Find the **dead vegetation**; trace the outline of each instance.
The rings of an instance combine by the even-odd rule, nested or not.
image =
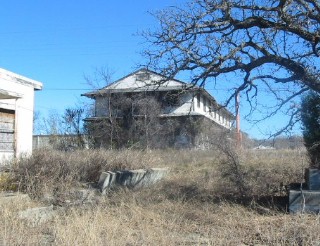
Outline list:
[[[17,218],[17,212],[23,204],[8,207],[0,204],[0,215],[3,221],[0,225],[0,245],[155,245],[254,245],[258,244],[271,245],[312,245],[320,240],[319,232],[320,226],[318,216],[298,215],[294,216],[286,213],[286,196],[285,185],[294,182],[300,182],[303,178],[303,169],[307,165],[305,152],[292,150],[242,151],[237,154],[237,166],[242,170],[235,175],[230,159],[217,150],[211,151],[180,151],[168,150],[166,151],[113,151],[39,152],[28,158],[23,158],[14,164],[16,180],[19,184],[19,189],[32,195],[37,203],[41,203],[44,194],[59,195],[85,183],[97,181],[101,170],[131,169],[153,167],[170,167],[170,174],[164,181],[153,187],[134,191],[126,189],[111,192],[90,205],[72,206],[65,208],[58,207],[54,219],[40,225],[32,226],[26,222]],[[239,182],[243,182],[244,192],[238,188]],[[241,175],[241,179],[237,181],[237,175]]]

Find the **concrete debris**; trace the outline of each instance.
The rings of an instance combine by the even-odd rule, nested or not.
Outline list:
[[[66,206],[71,206],[89,204],[93,204],[98,202],[99,198],[97,189],[90,188],[84,189],[75,189],[70,191],[67,195],[67,198],[68,196],[70,200],[65,200],[64,203],[66,204],[60,203],[60,205]]]
[[[302,213],[307,213],[320,214],[320,169],[315,169],[309,168],[305,170],[305,177],[306,183],[298,184],[291,184],[289,194],[289,212],[293,214]]]
[[[25,204],[31,202],[31,200],[28,194],[24,194],[17,192],[0,192],[0,205],[7,205],[9,206],[15,204]]]
[[[40,207],[30,208],[19,212],[19,217],[28,221],[34,226],[46,222],[51,219],[52,219],[55,214],[55,212],[53,208],[53,205],[52,205],[48,207]]]
[[[113,172],[109,171],[101,173],[100,178],[98,182],[98,186],[103,195],[107,190],[117,186],[125,186],[129,188],[139,188],[151,186],[166,176],[168,172],[168,168],[153,168],[145,170],[146,169],[128,170]]]
[[[48,207],[41,207],[29,208],[22,211],[17,212],[20,219],[24,219],[28,221],[30,224],[34,226],[42,223],[45,222],[53,217],[55,210],[54,212],[53,207],[52,205]],[[18,208],[17,208],[17,204],[21,205],[23,207],[29,206],[33,203],[28,195],[29,194],[24,194],[17,192],[4,192],[0,193],[0,206],[9,207],[13,207],[18,209],[18,210],[22,209],[19,205]]]

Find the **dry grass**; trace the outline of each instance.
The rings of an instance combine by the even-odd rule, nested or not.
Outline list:
[[[22,208],[0,207],[0,215],[3,222],[0,226],[0,245],[73,245],[258,245],[317,245],[320,239],[320,221],[318,216],[302,215],[291,216],[285,212],[285,192],[281,190],[280,183],[301,182],[303,170],[307,164],[304,152],[292,151],[243,151],[239,156],[243,176],[249,191],[245,198],[241,195],[227,171],[225,158],[221,153],[214,151],[174,151],[170,150],[144,152],[132,151],[109,151],[105,152],[93,151],[66,153],[57,152],[45,153],[35,153],[32,158],[20,160],[16,167],[22,189],[33,193],[34,197],[40,197],[44,190],[67,189],[82,182],[96,181],[101,170],[128,169],[146,167],[167,166],[171,168],[170,176],[158,185],[147,189],[134,191],[123,189],[109,194],[97,204],[59,209],[53,220],[40,225],[31,227],[24,221],[17,219],[17,211]],[[63,182],[64,186],[59,186],[56,182]],[[32,180],[31,184],[27,184],[28,179]],[[38,177],[37,183],[33,175]],[[21,178],[27,174],[27,178]]]

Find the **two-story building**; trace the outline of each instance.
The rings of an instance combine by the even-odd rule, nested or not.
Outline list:
[[[162,143],[157,146],[153,144],[150,146],[159,147],[175,146],[184,147],[198,146],[203,136],[200,124],[204,122],[215,127],[215,129],[231,129],[234,119],[234,115],[225,108],[218,104],[214,98],[204,89],[175,79],[168,79],[157,73],[144,69],[140,69],[116,81],[101,89],[83,94],[85,96],[95,100],[95,111],[93,116],[86,119],[86,122],[97,126],[93,134],[97,137],[100,146],[105,146],[101,141],[108,139],[116,139],[116,135],[120,134],[119,127],[132,128],[134,119],[140,119],[140,127],[134,127],[130,132],[139,131],[139,134],[149,134],[147,137],[155,139],[155,143]],[[110,136],[110,131],[105,131],[109,134],[102,134],[106,127],[113,128],[114,136]],[[127,119],[126,123],[115,126],[113,124],[122,119]],[[164,137],[170,139],[166,141],[162,141]],[[100,122],[106,122],[105,127]],[[134,142],[139,141],[136,137]],[[167,130],[165,134],[163,130]],[[150,120],[156,118],[157,120]]]

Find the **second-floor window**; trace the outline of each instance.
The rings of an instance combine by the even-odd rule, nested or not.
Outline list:
[[[180,104],[180,96],[178,92],[170,92],[166,93],[166,94],[163,99],[166,106],[170,106],[172,107],[181,105]]]
[[[203,109],[206,113],[207,109],[207,100],[204,96],[203,101]]]

